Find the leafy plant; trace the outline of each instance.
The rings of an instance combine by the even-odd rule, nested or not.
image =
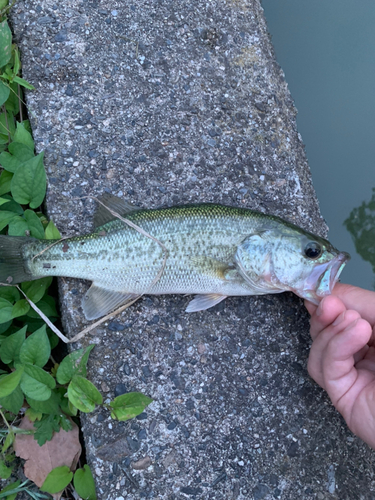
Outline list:
[[[70,433],[78,411],[89,413],[104,402],[102,396],[94,384],[87,379],[87,362],[94,345],[71,352],[60,364],[55,364],[50,352],[58,343],[58,338],[29,304],[36,304],[40,311],[53,323],[58,319],[55,299],[49,289],[53,278],[43,278],[24,283],[20,286],[0,286],[0,358],[5,370],[0,370],[0,413],[5,427],[0,430],[0,479],[8,479],[13,471],[15,455],[12,450],[19,434],[31,434],[42,449],[61,429]],[[20,76],[21,65],[17,46],[12,43],[12,35],[4,14],[9,8],[7,0],[0,0],[0,233],[15,236],[30,236],[42,239],[60,239],[60,234],[52,221],[48,221],[40,210],[46,191],[46,177],[43,161],[43,153],[35,154],[29,121],[23,119],[22,87],[29,89],[34,88]],[[93,500],[96,498],[94,481],[89,467],[85,465],[73,474],[67,466],[54,468],[46,477],[42,490],[52,494],[64,489],[72,480],[79,496]],[[104,406],[110,411],[112,418],[125,421],[136,416],[153,400],[140,393],[130,393],[119,396]],[[34,499],[48,498],[42,493],[30,490],[27,482],[16,481],[6,486],[0,493],[0,498],[14,499],[19,492],[26,491]],[[25,429],[20,426],[20,409],[27,407],[23,420],[27,419],[30,428]]]

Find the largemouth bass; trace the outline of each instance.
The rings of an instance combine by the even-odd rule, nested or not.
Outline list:
[[[111,214],[106,208],[99,206],[94,220],[95,228],[93,233],[61,240],[40,240],[30,237],[0,236],[0,283],[13,284],[48,276],[61,276],[85,279],[93,282],[81,303],[87,320],[98,318],[142,294],[198,294],[187,306],[187,313],[208,309],[229,296],[241,296],[278,293],[290,291],[317,304],[323,296],[330,294],[343,268],[350,257],[347,253],[338,251],[326,240],[277,217],[246,209],[212,204],[204,204],[147,210],[133,207],[117,197],[106,195],[101,200],[109,208],[127,219],[157,240],[151,239]]]

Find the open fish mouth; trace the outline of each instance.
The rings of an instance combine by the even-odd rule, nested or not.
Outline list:
[[[334,287],[342,271],[346,264],[350,259],[350,255],[345,252],[341,252],[333,259],[327,263],[317,265],[305,281],[302,293],[298,294],[317,305],[318,305],[324,296],[331,294]]]

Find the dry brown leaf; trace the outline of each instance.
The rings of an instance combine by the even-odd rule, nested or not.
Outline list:
[[[79,427],[72,421],[72,428],[69,432],[62,429],[53,435],[52,439],[40,447],[32,435],[28,435],[16,434],[14,448],[16,455],[26,460],[24,471],[26,477],[33,481],[39,487],[42,485],[49,472],[56,467],[66,465],[73,471],[75,470],[81,453],[81,446],[79,440]],[[29,430],[34,428],[32,422],[25,416],[18,427]],[[61,493],[53,495],[54,500],[59,500]]]

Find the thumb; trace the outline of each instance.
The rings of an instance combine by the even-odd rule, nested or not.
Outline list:
[[[316,305],[312,303],[307,300],[305,300],[304,303],[305,306],[310,315],[312,316],[315,312],[317,308],[317,306]]]

